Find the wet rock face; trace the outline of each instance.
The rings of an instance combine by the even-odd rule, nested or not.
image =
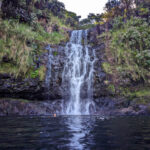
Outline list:
[[[68,99],[70,94],[70,92],[68,86],[69,86],[67,80],[65,83],[63,80],[62,75],[64,68],[65,63],[67,60],[67,58],[65,54],[65,43],[63,46],[53,47],[52,50],[53,55],[51,62],[52,63],[51,70],[50,89],[46,91],[47,98],[49,95],[49,99],[53,100],[57,99],[61,99],[63,98]],[[94,28],[89,31],[88,40],[88,44],[91,46],[90,51],[95,51],[96,59],[94,67],[93,86],[93,97],[96,98],[102,97],[110,95],[109,91],[107,89],[107,84],[106,86],[104,82],[106,79],[106,75],[103,70],[102,71],[101,65],[104,60],[104,54],[105,46],[103,42],[98,40],[97,41],[97,36],[103,32],[105,30],[101,29],[97,29],[99,28],[97,27],[95,28]],[[86,87],[85,85],[82,89],[81,94],[81,98],[85,98],[87,95],[86,91]]]
[[[126,99],[122,97],[113,98],[111,97],[100,97],[102,98],[98,98],[94,100],[96,104],[96,114],[104,116],[124,116],[128,115],[126,116],[132,115],[130,116],[143,115],[150,115],[150,103],[146,104],[147,105],[142,104],[140,105],[134,104],[133,105],[131,101]]]
[[[56,114],[58,115],[61,114],[62,106],[62,98],[61,100],[49,101],[32,101],[22,100],[3,98],[4,99],[0,99],[0,116],[9,116],[18,115],[22,116],[41,115],[48,115],[48,116]],[[96,111],[94,114],[107,117],[111,116],[115,116],[136,115],[150,115],[150,103],[146,105],[134,105],[126,104],[126,99],[122,98],[113,99],[109,97],[100,97],[102,98],[95,99],[96,107]]]
[[[104,55],[105,51],[105,45],[103,39],[98,39],[98,36],[104,32],[105,31],[105,27],[103,26],[97,26],[94,28],[90,29],[88,37],[88,41],[91,46],[91,50],[95,50],[95,54],[97,58],[96,62],[95,63],[94,68],[95,72],[94,70],[93,85],[93,95],[94,99],[100,98],[101,97],[105,97],[111,95],[107,89],[107,84],[106,86],[105,81],[107,78],[106,73],[104,72],[102,68],[102,64],[104,61],[105,53]]]
[[[8,74],[0,74],[0,98],[7,97],[15,98],[19,98],[33,100],[40,100],[38,101],[46,100],[49,98],[51,100],[61,99],[62,97],[62,86],[61,88],[62,80],[62,75],[65,58],[64,53],[64,47],[62,46],[54,46],[53,51],[53,55],[51,73],[52,75],[50,81],[50,87],[48,90],[45,80],[40,82],[39,78],[28,78],[22,79],[21,77],[17,78],[17,79],[12,76]],[[45,65],[48,68],[47,64],[48,60],[48,51],[47,53],[43,53],[43,54],[36,63],[37,70],[41,65]]]
[[[93,80],[93,94],[94,98],[96,98],[106,96],[108,95],[107,87],[104,82],[106,79],[106,75],[104,71],[102,69],[102,65],[101,67],[103,60],[104,54],[104,50],[105,48],[103,44],[102,45],[98,45],[100,46],[95,49],[96,51],[97,61],[95,63],[95,68],[94,68],[95,70]]]
[[[51,78],[49,80],[50,84],[49,82],[49,87],[46,86],[46,82],[45,84],[46,94],[48,98],[49,96],[49,99],[53,100],[58,99],[62,99],[63,95],[62,97],[62,89],[63,91],[62,82],[62,73],[64,68],[64,64],[66,59],[65,58],[65,54],[64,47],[66,46],[60,46],[52,48],[52,57],[50,58],[51,64],[51,68],[50,66],[51,70],[50,69]],[[48,65],[50,64],[47,64],[47,72],[49,67]]]
[[[49,101],[40,102],[30,101],[30,102],[28,101],[7,99],[0,99],[0,116],[4,116],[17,115],[25,116],[30,115],[47,115],[60,114],[59,110],[61,110],[61,100],[56,100],[55,102]]]
[[[16,79],[7,74],[3,75],[0,75],[0,97],[8,97],[21,98],[34,100],[35,99],[43,100],[44,98],[44,86],[42,82],[37,79]]]
[[[41,80],[38,78],[23,78],[20,76],[16,78],[12,75],[8,74],[0,74],[0,98],[4,97],[19,98],[33,100],[45,100],[45,86],[43,81],[39,81]],[[38,69],[41,65],[45,65],[47,60],[47,54],[44,52],[36,62],[35,62],[33,67],[36,69]]]

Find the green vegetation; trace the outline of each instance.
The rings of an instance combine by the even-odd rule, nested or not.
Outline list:
[[[120,74],[123,74],[124,77],[128,77],[134,81],[138,81],[142,79],[146,82],[148,80],[150,76],[149,71],[150,73],[150,42],[149,44],[150,38],[150,27],[147,22],[143,19],[135,17],[134,17],[129,20],[124,24],[123,23],[119,17],[114,20],[113,28],[110,32],[110,50],[114,61],[113,65],[117,66],[116,67],[116,72]]]
[[[78,26],[77,29],[84,30],[89,29],[96,26],[94,25],[96,24],[85,24]]]
[[[112,74],[111,66],[108,62],[104,62],[102,65],[103,70],[107,73],[110,74]]]
[[[0,98],[0,101],[5,100],[14,101],[18,101],[23,103],[27,103],[31,102],[31,101],[24,99],[20,99],[14,98],[16,99],[12,98]]]
[[[100,25],[104,23],[103,21],[102,14],[101,15],[99,14],[89,13],[88,17],[84,19],[81,20],[79,25],[78,28],[79,29],[89,29],[96,26],[96,25]]]
[[[150,14],[150,5],[149,0],[109,0],[105,8],[106,12],[100,16],[105,19],[106,31],[103,35],[98,36],[104,40],[106,45],[105,52],[106,59],[102,66],[103,70],[108,74],[108,80],[106,85],[108,85],[108,90],[113,91],[118,95],[127,97],[131,100],[135,99],[137,104],[144,104],[149,103],[150,99],[150,41],[150,24],[149,20]],[[106,28],[111,25],[112,29]]]
[[[116,92],[115,87],[113,84],[112,85],[111,83],[108,87],[108,90],[114,94],[115,94],[115,90]]]
[[[135,88],[133,87],[120,88],[121,92],[120,95],[127,97],[130,101],[136,104],[144,104],[144,105],[149,103],[150,99],[150,87],[147,87],[139,86]]]
[[[143,89],[139,91],[137,91],[133,93],[132,92],[132,96],[139,97],[144,97],[149,96],[150,98],[150,89],[148,88],[144,89]]]
[[[50,34],[44,31],[44,30],[41,25],[37,24],[36,29],[27,25],[27,24],[20,23],[15,20],[4,20],[0,22],[0,33],[1,37],[0,42],[0,61],[2,62],[1,66],[1,70],[0,72],[4,72],[8,70],[10,74],[14,74],[16,77],[21,74],[23,75],[27,75],[29,70],[33,68],[32,67],[34,63],[35,56],[38,55],[43,52],[43,48],[44,44],[48,43],[57,44],[62,40],[66,40],[63,38],[65,38],[61,33],[55,32],[54,32]],[[3,62],[3,59],[6,57],[9,61],[6,63]],[[10,65],[10,70],[9,68]]]
[[[56,0],[27,0],[29,1],[23,0],[13,0],[15,1],[8,0],[4,0],[1,2],[0,17],[0,73],[7,73],[12,75],[16,77],[20,76],[23,77],[38,78],[41,80],[43,80],[45,76],[46,68],[42,63],[38,68],[36,63],[41,56],[42,52],[43,53],[47,51],[43,48],[48,44],[54,45],[58,44],[63,41],[68,41],[68,30],[71,30],[74,26],[78,24],[79,17],[74,13],[66,11],[64,4]],[[57,55],[56,53],[53,55]]]
[[[45,78],[45,74],[46,70],[45,66],[41,66],[39,69],[35,70],[31,70],[29,71],[30,75],[31,78],[35,78],[39,77],[42,82]]]

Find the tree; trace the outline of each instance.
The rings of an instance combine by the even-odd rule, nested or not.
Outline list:
[[[108,1],[105,6],[106,10],[109,11],[113,8],[118,7],[120,5],[120,1],[118,0],[108,0]]]
[[[58,15],[62,12],[64,11],[65,7],[64,3],[60,2],[56,0],[51,0],[53,1],[49,2],[47,7],[53,14],[57,16]]]
[[[122,14],[122,11],[120,7],[121,3],[121,1],[119,0],[108,0],[108,1],[105,6],[106,13],[103,15],[105,18],[105,19],[109,20],[113,18]]]
[[[121,10],[122,8],[124,12],[124,16],[128,18],[130,18],[130,17],[132,13],[134,2],[134,0],[120,0],[121,2]]]
[[[134,14],[134,10],[135,2],[137,0],[110,0],[106,3],[105,8],[107,12],[107,13],[111,13],[113,18],[114,17],[121,15],[119,16],[124,16],[124,18],[129,18]]]
[[[69,11],[65,11],[66,21],[65,23],[71,25],[69,26],[74,26],[78,24],[79,22],[79,18],[80,20],[81,16],[77,16],[77,14],[73,12]]]
[[[27,6],[26,7],[26,2],[25,0],[19,1],[21,0],[3,0],[1,8],[2,10],[2,17],[5,18],[13,18],[21,20],[19,21],[27,22],[31,22],[32,18],[31,16],[31,12],[29,12]]]
[[[146,18],[149,23],[150,19],[150,0],[135,0],[136,8],[136,13],[135,13],[139,18],[139,16],[143,18]]]
[[[102,17],[100,14],[89,13],[88,18],[88,19],[90,23],[99,22],[101,21]]]
[[[82,19],[80,22],[81,25],[83,25],[91,23],[90,19],[86,18],[87,19]]]

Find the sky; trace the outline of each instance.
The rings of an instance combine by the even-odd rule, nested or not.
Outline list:
[[[98,13],[102,13],[103,11],[103,9],[105,5],[108,0],[58,0],[64,3],[67,10],[70,11],[74,12],[78,15],[82,17],[82,19],[88,17],[86,16],[90,13],[94,13],[96,14]]]

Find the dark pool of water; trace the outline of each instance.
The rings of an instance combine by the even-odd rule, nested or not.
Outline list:
[[[54,118],[50,117],[0,117],[0,150],[8,149],[13,150],[150,150],[150,117],[144,116],[146,117],[121,117],[106,119],[100,117],[94,116],[74,116],[66,117],[61,117]]]

